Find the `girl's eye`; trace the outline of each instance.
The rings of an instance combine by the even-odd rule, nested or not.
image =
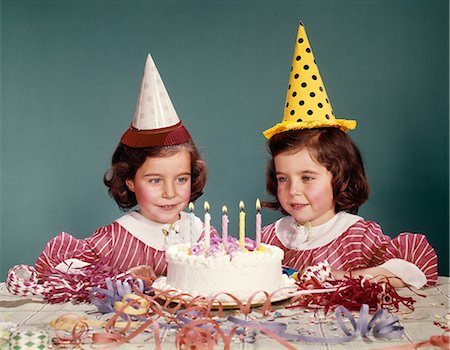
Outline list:
[[[162,180],[159,178],[152,178],[154,179],[150,179],[149,182],[153,184],[160,184]]]
[[[308,182],[313,180],[315,178],[308,176],[303,176],[302,179],[304,182]]]
[[[287,177],[277,177],[277,182],[282,183],[284,183],[288,181]]]
[[[189,181],[188,177],[180,177],[178,178],[177,179],[177,183],[182,184],[183,184]]]

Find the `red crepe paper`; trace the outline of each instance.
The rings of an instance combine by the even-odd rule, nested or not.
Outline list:
[[[67,272],[63,272],[55,269],[44,273],[44,292],[42,293],[45,299],[50,303],[62,303],[70,301],[76,303],[89,302],[90,300],[89,293],[92,287],[104,288],[106,279],[108,278],[112,278],[122,272],[116,269],[111,268],[108,264],[99,263],[97,264],[93,264]]]
[[[397,312],[402,304],[412,311],[414,310],[413,304],[416,302],[412,297],[403,297],[399,295],[388,279],[383,281],[377,281],[375,277],[368,279],[360,276],[355,278],[350,277],[346,277],[342,280],[336,281],[328,281],[323,283],[329,287],[334,287],[337,289],[328,293],[294,296],[291,300],[291,305],[286,308],[302,307],[306,308],[323,307],[326,314],[329,310],[333,310],[339,305],[343,306],[350,310],[359,310],[363,304],[368,304],[371,311],[377,310],[383,308]],[[317,289],[322,288],[325,286],[316,279],[312,279],[304,283],[297,283],[299,289]]]

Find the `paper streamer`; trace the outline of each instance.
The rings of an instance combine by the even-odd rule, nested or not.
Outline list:
[[[9,271],[7,275],[6,284],[8,291],[12,294],[23,296],[31,296],[33,295],[42,296],[45,290],[42,284],[38,284],[37,272],[33,266],[25,265],[14,265]]]

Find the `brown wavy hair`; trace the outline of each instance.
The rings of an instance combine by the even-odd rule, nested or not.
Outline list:
[[[336,212],[343,211],[356,214],[359,208],[369,197],[369,188],[360,151],[347,134],[337,128],[322,128],[291,130],[274,135],[267,143],[268,150],[272,157],[267,164],[266,175],[266,191],[276,199],[272,202],[264,202],[263,206],[277,210],[286,215],[277,198],[277,183],[274,157],[284,152],[295,152],[305,148],[309,151],[310,155],[328,170],[332,175],[332,188]]]
[[[207,175],[206,164],[193,141],[191,140],[182,144],[173,146],[155,147],[135,148],[119,143],[112,157],[111,167],[105,172],[103,180],[104,184],[108,187],[108,192],[122,210],[129,210],[138,204],[134,192],[130,191],[126,184],[126,180],[134,178],[137,171],[142,165],[148,157],[162,157],[170,155],[183,149],[187,149],[191,156],[191,196],[190,200],[194,201],[203,194],[203,189],[206,183]]]

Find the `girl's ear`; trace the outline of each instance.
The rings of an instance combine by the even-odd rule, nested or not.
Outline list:
[[[125,181],[127,186],[130,191],[135,192],[134,187],[134,181],[130,179],[128,179]]]

